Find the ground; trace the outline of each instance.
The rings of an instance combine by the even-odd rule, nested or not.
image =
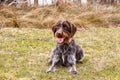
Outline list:
[[[77,64],[77,66],[78,74],[74,75],[70,73],[69,73],[67,68],[61,67],[54,73],[51,73],[47,74],[46,71],[50,66],[48,63],[48,61],[50,57],[50,53],[53,48],[55,48],[56,44],[54,37],[51,30],[49,29],[45,29],[25,28],[1,28],[0,31],[0,80],[74,80],[120,80],[120,33],[120,29],[119,27],[115,28],[96,28],[90,27],[92,28],[84,29],[79,29],[74,37],[77,43],[82,46],[85,51],[85,58],[82,63]]]

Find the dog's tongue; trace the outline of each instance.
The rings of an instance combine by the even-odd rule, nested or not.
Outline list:
[[[57,42],[59,43],[63,43],[64,39],[65,38],[57,38]]]

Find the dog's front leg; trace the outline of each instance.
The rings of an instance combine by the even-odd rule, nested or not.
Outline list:
[[[47,70],[47,73],[52,72],[54,72],[56,70],[57,64],[59,60],[59,55],[53,55],[52,59],[52,63],[51,67]]]
[[[74,55],[69,55],[68,58],[69,67],[69,71],[74,74],[77,74],[76,65],[76,59]]]

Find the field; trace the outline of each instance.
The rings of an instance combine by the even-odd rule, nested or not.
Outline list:
[[[50,53],[53,48],[55,48],[56,44],[55,42],[56,42],[50,29],[46,29],[26,28],[1,28],[0,31],[0,80],[120,80],[120,29],[119,27],[115,28],[100,28],[90,27],[92,28],[84,29],[78,29],[78,30],[74,38],[75,38],[76,42],[84,48],[86,56],[83,62],[78,64],[77,65],[78,74],[74,75],[68,72],[68,69],[64,67],[61,67],[54,73],[47,74],[46,71],[50,66],[48,63],[48,61],[50,57]]]
[[[1,6],[0,4],[0,80],[120,80],[120,6],[118,5],[101,5],[97,4],[87,5],[80,5],[74,6],[70,4],[65,4],[67,5],[61,5],[57,7],[53,6],[31,7],[24,7],[24,6],[17,8],[13,6],[14,7],[9,7],[5,5]],[[51,73],[47,74],[46,71],[50,66],[47,61],[50,59],[51,50],[56,47],[56,42],[52,32],[50,29],[52,25],[58,21],[59,20],[67,20],[71,22],[76,25],[78,29],[76,34],[74,37],[77,43],[82,46],[85,51],[85,58],[82,63],[78,63],[77,66],[78,74],[74,75],[68,72],[68,69],[64,67],[60,67],[55,73]]]

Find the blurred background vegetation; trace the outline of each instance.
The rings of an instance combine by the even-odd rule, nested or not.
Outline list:
[[[73,23],[79,27],[85,28],[92,27],[120,27],[120,0],[28,0],[0,0],[0,27],[16,27],[20,28],[23,27],[46,28],[50,28],[52,24],[53,24],[60,19],[67,20],[68,20]]]

